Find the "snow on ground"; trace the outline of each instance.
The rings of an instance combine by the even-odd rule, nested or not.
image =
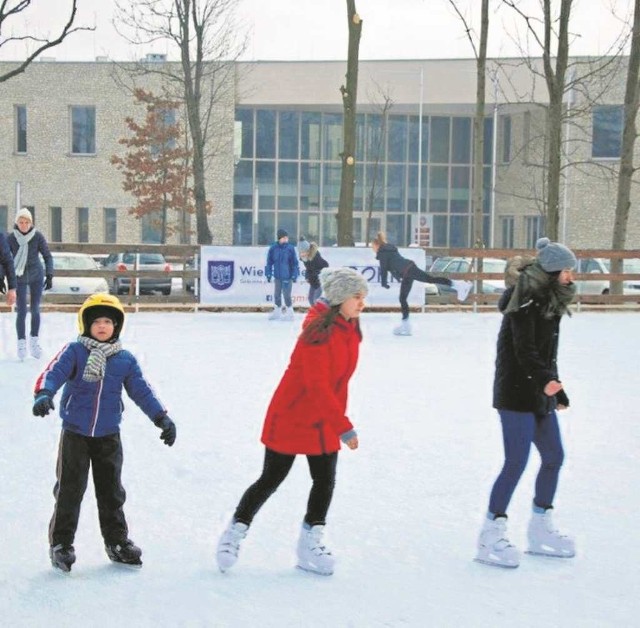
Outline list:
[[[170,449],[161,444],[158,431],[129,400],[122,430],[125,450],[124,483],[128,493],[126,509],[132,537],[143,549],[144,568],[134,573],[109,564],[102,547],[92,486],[87,490],[75,545],[78,559],[69,578],[52,571],[47,557],[47,528],[53,505],[52,493],[59,426],[57,415],[43,419],[31,416],[32,385],[45,360],[16,361],[13,314],[0,314],[0,452],[2,557],[0,561],[0,624],[9,627],[71,626],[306,627],[458,627],[547,626],[593,628],[640,625],[638,574],[640,537],[637,533],[640,429],[637,364],[640,315],[632,313],[579,313],[563,322],[559,364],[573,407],[560,416],[567,456],[556,501],[556,521],[577,538],[578,556],[571,560],[524,556],[519,570],[500,570],[472,561],[491,484],[501,465],[501,434],[490,396],[499,314],[413,314],[414,337],[394,337],[390,332],[399,315],[370,313],[363,315],[364,338],[359,369],[351,384],[350,415],[360,433],[360,450],[340,452],[336,492],[327,527],[327,541],[339,561],[333,577],[320,577],[294,570],[295,546],[309,486],[305,460],[299,458],[286,482],[257,516],[234,570],[224,575],[216,571],[214,547],[242,492],[259,474],[263,452],[259,439],[265,408],[287,362],[301,323],[268,322],[265,314],[199,313],[141,313],[128,315],[122,340],[134,353],[179,427],[176,445]],[[534,453],[510,508],[511,539],[523,549],[538,456]],[[42,343],[47,357],[76,335],[75,314],[44,313]]]

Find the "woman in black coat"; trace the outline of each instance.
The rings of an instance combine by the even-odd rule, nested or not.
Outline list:
[[[472,286],[472,282],[433,276],[418,268],[415,262],[401,256],[396,246],[388,243],[384,232],[379,232],[376,238],[372,240],[371,246],[380,264],[380,273],[381,285],[385,288],[389,289],[388,276],[389,272],[397,280],[401,282],[399,297],[402,315],[402,320],[400,325],[393,330],[395,335],[411,335],[411,327],[409,323],[409,312],[408,297],[414,281],[444,285],[451,287],[456,291],[459,301],[465,301]]]
[[[515,259],[508,264],[506,283],[511,285],[502,296],[499,307],[504,315],[498,337],[493,396],[493,403],[501,418],[505,457],[504,465],[492,488],[487,517],[478,542],[478,561],[504,567],[518,567],[519,553],[506,537],[507,507],[528,461],[531,444],[535,445],[541,456],[541,466],[536,479],[532,517],[528,530],[529,552],[558,557],[571,557],[576,553],[572,539],[558,533],[551,520],[551,511],[564,455],[556,412],[569,406],[569,401],[558,373],[557,357],[560,322],[575,294],[572,271],[576,264],[575,255],[562,244],[550,242],[548,238],[542,238],[537,242],[538,255],[515,270],[520,272],[510,281],[510,274],[519,260]]]

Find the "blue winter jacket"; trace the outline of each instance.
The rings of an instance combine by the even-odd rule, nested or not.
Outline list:
[[[32,283],[38,281],[43,281],[45,275],[53,275],[53,260],[45,237],[37,230],[35,234],[28,244],[28,250],[27,261],[23,275],[17,277],[17,283]],[[19,245],[16,237],[12,231],[7,238],[11,252],[14,258],[17,253]],[[45,265],[44,271],[39,258],[41,254]]]
[[[279,280],[296,280],[299,274],[299,269],[296,251],[294,246],[289,243],[274,242],[270,247],[268,251],[265,269],[265,274],[269,280],[272,276]]]
[[[12,254],[8,244],[7,239],[3,233],[0,233],[0,281],[4,281],[5,277],[6,277],[8,285],[8,289],[16,289],[16,277]]]
[[[130,352],[123,350],[107,359],[105,375],[103,380],[96,382],[86,382],[81,378],[90,352],[81,342],[73,342],[68,344],[56,355],[36,381],[35,394],[44,389],[54,394],[64,385],[59,410],[64,429],[86,436],[97,437],[118,433],[124,407],[122,398],[123,386],[129,396],[152,421],[166,414],[166,411],[143,376],[137,360]]]

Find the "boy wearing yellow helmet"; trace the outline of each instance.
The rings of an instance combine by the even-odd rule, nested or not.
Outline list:
[[[36,381],[33,415],[45,417],[54,407],[53,398],[59,389],[64,386],[60,403],[60,415],[63,421],[56,471],[57,479],[54,489],[55,507],[49,528],[50,556],[53,567],[68,573],[76,559],[73,545],[83,496],[87,486],[89,470],[91,465],[98,507],[100,525],[107,555],[113,562],[138,567],[142,565],[140,549],[128,537],[128,529],[123,510],[126,494],[121,482],[123,454],[119,430],[123,408],[122,397],[124,388],[129,396],[162,432],[160,437],[169,447],[174,444],[176,436],[175,425],[143,376],[136,358],[123,348],[119,339],[124,323],[125,313],[120,301],[112,295],[94,294],[87,298],[78,311],[79,336],[76,341],[68,344],[56,355]]]

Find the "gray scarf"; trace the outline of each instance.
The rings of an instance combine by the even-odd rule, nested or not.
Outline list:
[[[119,340],[112,343],[104,343],[85,336],[78,336],[78,341],[90,351],[82,377],[83,381],[90,382],[97,382],[102,380],[105,374],[107,357],[108,358],[116,354],[123,348]]]
[[[535,301],[544,318],[550,319],[565,314],[570,314],[569,305],[575,296],[576,288],[575,284],[561,285],[557,279],[542,269],[537,261],[521,268],[517,282],[504,312],[506,314],[514,312]]]
[[[14,258],[14,263],[16,276],[22,276],[25,270],[28,257],[28,244],[35,235],[37,229],[33,228],[24,235],[19,229],[14,228],[13,233],[18,243],[19,248]]]

